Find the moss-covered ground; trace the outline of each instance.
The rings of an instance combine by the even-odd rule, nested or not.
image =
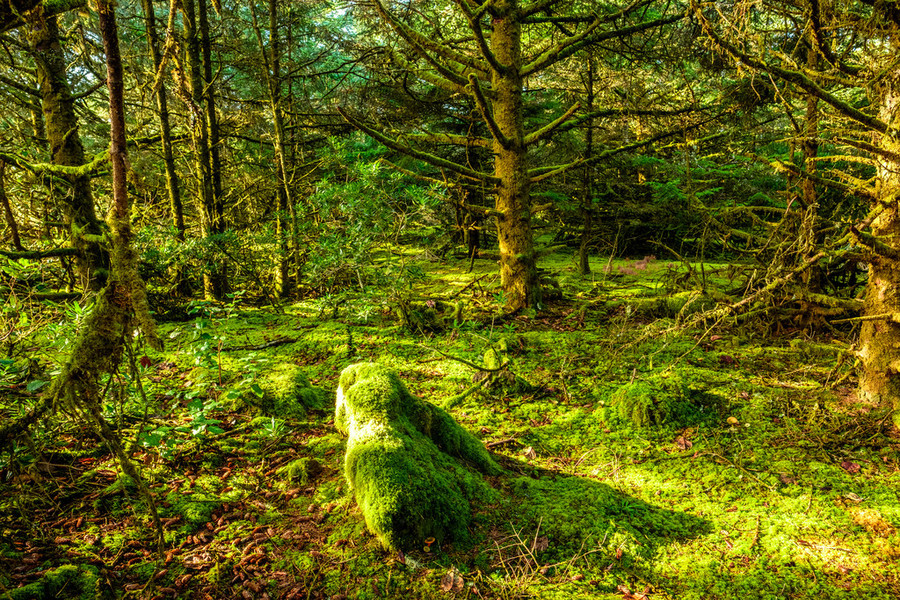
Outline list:
[[[156,556],[150,518],[137,491],[91,432],[64,417],[43,423],[0,464],[0,595],[47,587],[51,597],[339,599],[343,598],[852,599],[900,598],[900,437],[885,418],[854,401],[852,363],[833,350],[850,341],[852,330],[815,338],[789,324],[695,318],[713,299],[685,293],[699,286],[728,286],[724,269],[639,261],[596,261],[594,277],[578,278],[571,257],[553,256],[543,261],[565,293],[542,311],[502,317],[495,263],[483,259],[467,274],[468,260],[420,263],[425,278],[405,289],[360,291],[286,305],[283,310],[198,304],[192,321],[161,325],[167,351],[135,357],[146,401],[125,368],[115,386],[122,397],[110,398],[109,416],[126,440],[140,440],[133,453],[159,502],[166,538],[165,554]],[[334,427],[334,394],[341,369],[364,360],[396,369],[412,393],[441,407],[484,442],[505,472],[485,479],[499,494],[496,503],[476,507],[466,545],[427,544],[407,554],[386,553],[368,532],[342,473],[345,439]],[[430,309],[428,327],[401,326],[397,301]],[[482,372],[486,353],[508,365],[503,371]],[[297,407],[278,391],[299,384]],[[325,390],[325,402],[307,384]]]

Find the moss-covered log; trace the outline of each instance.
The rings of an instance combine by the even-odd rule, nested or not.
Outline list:
[[[471,516],[470,502],[491,497],[493,492],[470,466],[488,474],[498,474],[500,470],[480,441],[454,421],[445,411],[412,395],[393,371],[373,363],[360,363],[346,368],[341,375],[337,396],[335,425],[349,436],[344,465],[346,478],[352,488],[370,531],[389,549],[408,549],[422,546],[424,539],[432,537],[439,541],[466,540]]]

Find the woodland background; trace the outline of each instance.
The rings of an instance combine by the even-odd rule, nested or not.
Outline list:
[[[900,271],[899,6],[892,0],[768,0],[585,2],[497,0],[302,2],[12,0],[0,7],[0,189],[6,249],[0,250],[0,410],[2,522],[0,584],[14,598],[56,594],[163,597],[325,597],[479,595],[494,597],[894,597],[898,590],[897,427],[900,404]],[[496,506],[484,508],[470,545],[387,558],[367,537],[339,471],[342,445],[328,413],[339,369],[362,358],[391,364],[427,400],[452,403],[452,414],[507,460]],[[278,395],[292,387],[312,392],[293,410]]]

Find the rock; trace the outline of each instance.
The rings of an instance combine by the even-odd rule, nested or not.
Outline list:
[[[282,418],[306,418],[308,410],[320,410],[326,406],[327,393],[323,389],[313,386],[300,367],[292,363],[282,363],[271,368],[257,378],[255,386],[229,392],[226,396],[233,400],[231,410],[238,410],[251,406],[266,415]]]
[[[387,549],[396,550],[421,549],[424,538],[433,537],[438,541],[465,540],[471,516],[471,501],[492,499],[497,495],[471,467],[488,474],[497,474],[501,471],[480,441],[454,421],[445,411],[410,394],[395,372],[374,363],[362,363],[348,366],[341,374],[337,396],[335,426],[349,437],[344,463],[344,474],[354,493],[369,529]]]

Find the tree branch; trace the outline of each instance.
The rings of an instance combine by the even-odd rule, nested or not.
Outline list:
[[[491,140],[480,137],[471,137],[442,133],[424,133],[422,134],[409,134],[404,136],[404,139],[420,141],[435,144],[450,144],[464,146],[477,146],[487,148],[491,147]]]
[[[0,160],[10,165],[24,169],[38,176],[48,174],[65,178],[82,176],[86,175],[93,176],[103,172],[103,167],[107,166],[109,159],[109,154],[108,150],[98,154],[88,163],[76,166],[59,165],[48,163],[32,163],[17,155],[0,152]]]
[[[75,248],[67,248],[59,248],[43,251],[9,251],[0,249],[0,255],[12,259],[16,259],[37,260],[50,257],[75,256],[79,255],[79,250]]]
[[[398,152],[440,168],[444,168],[463,176],[474,180],[496,185],[500,183],[500,179],[489,174],[473,170],[443,158],[414,149],[408,145],[387,136],[346,113],[344,109],[339,107],[338,111],[348,123],[367,134],[384,145]]]
[[[476,43],[483,56],[492,69],[501,74],[507,73],[509,67],[501,64],[491,50],[485,37],[480,19],[481,14],[477,15],[471,11],[467,5],[467,0],[454,0],[464,14],[474,35]]]
[[[56,15],[73,9],[82,7],[86,5],[86,0],[7,0],[0,3],[0,34],[24,25],[22,15],[43,4],[43,15],[48,16]]]
[[[725,53],[745,64],[757,70],[769,73],[797,86],[813,96],[825,102],[844,116],[882,134],[891,135],[890,127],[884,122],[855,108],[834,96],[823,89],[802,72],[783,68],[775,65],[770,65],[763,60],[752,56],[728,42],[715,32],[711,24],[702,12],[697,0],[691,0],[691,9],[698,20],[704,33]]]
[[[564,39],[554,46],[543,52],[531,62],[522,68],[521,73],[525,76],[541,70],[576,53],[587,45],[602,41],[624,37],[650,29],[677,22],[684,19],[684,15],[674,15],[640,23],[627,27],[596,33],[596,29],[607,20],[611,20],[627,13],[635,4],[615,14],[603,19],[599,18],[582,32]]]
[[[541,128],[525,136],[524,142],[526,146],[534,144],[549,137],[558,129],[569,120],[574,113],[580,108],[580,103],[576,103],[562,115],[542,128]]]
[[[859,231],[856,227],[851,225],[850,231],[855,241],[877,255],[894,260],[900,260],[900,251],[886,244],[873,235],[868,233]]]
[[[503,148],[509,149],[511,146],[511,141],[501,131],[494,118],[487,100],[483,93],[478,80],[474,74],[470,74],[469,79],[469,83],[466,89],[474,97],[477,106],[488,128],[492,135]]]
[[[432,52],[441,58],[459,64],[463,69],[468,68],[487,74],[487,68],[470,57],[457,52],[426,37],[394,18],[392,14],[384,7],[380,0],[371,0],[379,13],[396,33],[407,42],[416,53],[430,64],[444,77],[452,82],[464,87],[466,83],[465,78],[447,67],[431,54]]]

